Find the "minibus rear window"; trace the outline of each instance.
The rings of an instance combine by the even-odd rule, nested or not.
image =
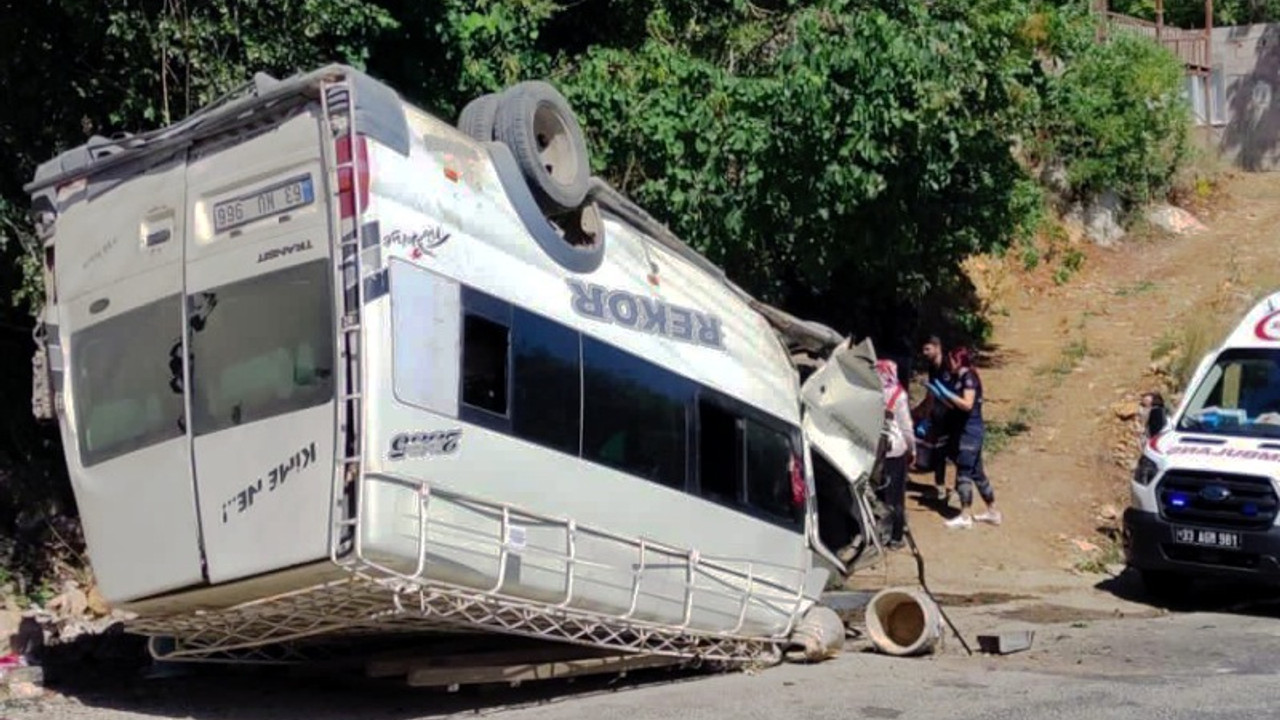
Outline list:
[[[73,334],[71,340],[71,366],[74,370],[72,385],[81,464],[88,467],[149,446],[185,435],[181,356],[182,338],[181,298],[175,295],[109,318]]]
[[[191,327],[193,431],[197,436],[324,404],[333,398],[334,330],[328,261],[318,260],[189,295],[189,322]]]

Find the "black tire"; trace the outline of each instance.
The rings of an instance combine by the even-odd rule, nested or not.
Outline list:
[[[488,142],[495,139],[495,123],[497,111],[502,97],[498,94],[486,94],[474,99],[465,106],[458,117],[457,128],[473,139],[480,142]]]
[[[585,202],[590,176],[590,166],[583,132],[566,99],[551,85],[538,81],[526,81],[513,86],[503,94],[497,108],[495,134],[497,140],[508,146],[529,183],[540,206],[547,215],[556,216],[572,211]]]
[[[1177,600],[1186,595],[1189,589],[1190,579],[1180,574],[1168,571],[1150,570],[1140,570],[1139,574],[1145,593],[1151,597],[1160,600]]]

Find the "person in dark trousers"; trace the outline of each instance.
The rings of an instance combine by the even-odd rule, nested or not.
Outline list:
[[[906,391],[899,380],[897,364],[891,360],[881,359],[876,362],[876,370],[881,381],[885,402],[885,436],[887,441],[883,467],[885,486],[883,498],[891,513],[891,525],[888,549],[898,549],[904,546],[906,470],[915,453],[914,431]]]
[[[947,455],[955,463],[957,470],[956,489],[961,501],[961,514],[945,522],[947,526],[953,528],[972,528],[974,521],[999,525],[1002,520],[1001,512],[996,508],[994,492],[983,467],[982,454],[985,431],[982,414],[983,388],[980,376],[973,366],[972,356],[967,348],[959,347],[949,351],[947,358],[953,381],[950,387],[938,382],[930,383],[929,390],[935,400],[957,411],[950,430],[951,440]],[[986,506],[985,513],[971,517],[970,513],[975,485]]]
[[[1145,443],[1151,438],[1150,429],[1148,426],[1148,419],[1153,408],[1165,408],[1165,402],[1160,392],[1144,392],[1140,399],[1139,419],[1140,429],[1140,443]]]
[[[945,501],[949,498],[946,483],[946,463],[945,452],[949,439],[947,435],[950,411],[947,405],[936,400],[933,393],[927,393],[912,413],[913,420],[925,426],[923,438],[932,449],[929,456],[929,462],[933,471],[936,496],[938,500]],[[941,340],[937,335],[930,335],[921,348],[926,360],[928,373],[927,386],[938,382],[949,388],[952,382],[951,373],[946,363]]]

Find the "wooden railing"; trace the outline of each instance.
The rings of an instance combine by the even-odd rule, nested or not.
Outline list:
[[[1208,28],[1191,30],[1176,28],[1102,9],[1103,21],[1101,31],[1104,37],[1114,31],[1140,35],[1159,43],[1179,58],[1192,72],[1207,72],[1211,66],[1210,32]]]

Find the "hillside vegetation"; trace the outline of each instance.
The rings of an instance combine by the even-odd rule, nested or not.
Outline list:
[[[349,62],[392,84],[416,103],[449,119],[473,96],[531,77],[549,78],[570,98],[586,129],[595,169],[654,213],[752,292],[844,331],[871,336],[891,352],[914,340],[920,317],[980,341],[988,327],[961,267],[967,257],[1035,247],[1036,238],[1056,235],[1053,209],[1109,189],[1131,208],[1168,194],[1186,176],[1188,112],[1180,97],[1183,76],[1176,60],[1151,42],[1121,37],[1099,46],[1085,1],[995,0],[605,0],[587,3],[567,0],[51,0],[39,4],[0,0],[0,34],[11,39],[0,64],[0,83],[11,93],[0,140],[7,161],[0,173],[0,333],[4,340],[0,401],[7,432],[0,434],[0,536],[16,539],[7,566],[37,580],[47,573],[45,547],[52,538],[48,518],[74,516],[55,431],[35,426],[30,417],[30,312],[39,302],[35,254],[21,188],[36,164],[92,135],[140,131],[173,122],[261,71],[281,76],[331,61]],[[1059,252],[1057,262],[1078,264],[1080,255]],[[1056,178],[1051,192],[1039,180],[1049,170]]]

